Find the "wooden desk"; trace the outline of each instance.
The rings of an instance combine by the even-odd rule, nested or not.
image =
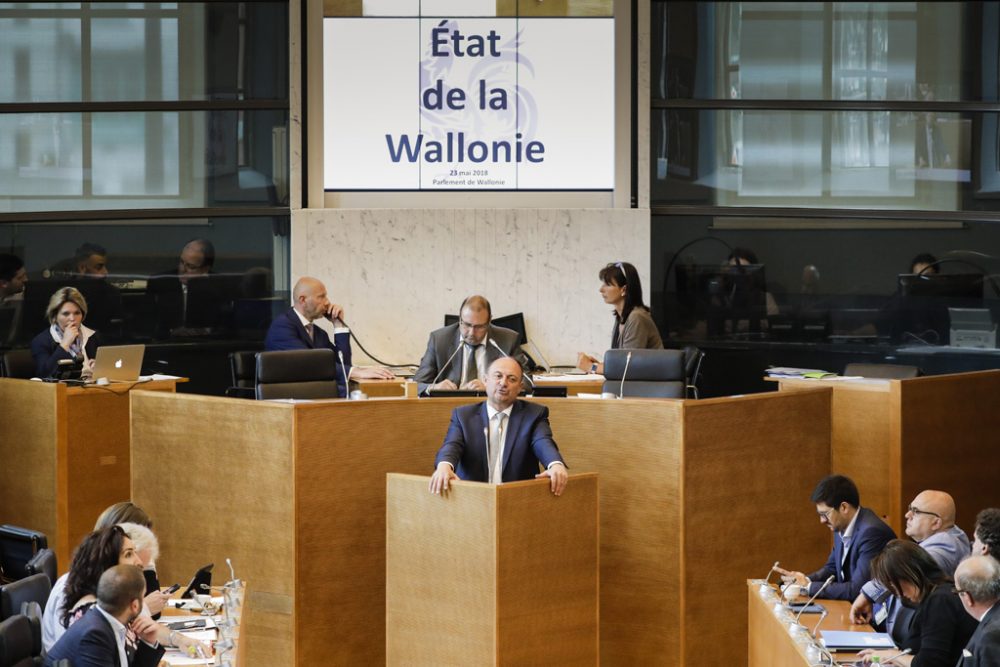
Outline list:
[[[67,571],[72,551],[82,538],[91,531],[98,516],[109,504],[130,499],[129,392],[131,384],[113,384],[104,386],[70,387],[64,384],[0,378],[0,523],[9,523],[44,532],[56,554],[60,573]],[[177,382],[184,379],[141,383],[144,390],[174,393]]]
[[[243,639],[242,630],[239,637],[234,640],[234,648],[226,657],[234,667],[245,667],[246,643]],[[163,609],[161,618],[159,622],[165,624],[171,622],[171,617],[194,616],[199,614],[169,605]],[[241,611],[237,619],[242,623],[244,619],[248,617],[249,609],[249,600],[244,599]],[[244,589],[244,597],[247,598],[250,587],[246,585]],[[174,594],[174,599],[179,599],[183,589]],[[221,629],[217,633],[217,640],[222,640]],[[215,618],[224,618],[223,614],[217,614]],[[218,591],[213,591],[212,595],[218,595]]]
[[[430,474],[452,410],[469,399],[267,402],[151,392],[133,392],[133,499],[154,516],[162,552],[162,580],[180,580],[207,562],[207,552],[231,556],[241,576],[254,582],[254,616],[247,624],[249,665],[386,664],[386,473]],[[763,574],[775,558],[787,563],[821,564],[829,551],[829,533],[818,524],[808,498],[817,480],[829,471],[830,390],[780,392],[702,401],[639,399],[612,400],[538,399],[549,408],[554,434],[573,474],[596,471],[600,476],[600,663],[684,665],[687,659],[713,665],[743,664],[746,652],[745,579]],[[731,618],[724,632],[704,631],[716,625],[720,608]]]
[[[397,398],[406,396],[407,383],[405,378],[397,378],[390,380],[367,380],[353,381],[351,385],[355,385],[371,398],[380,398],[384,397]],[[581,393],[601,393],[603,384],[603,378],[599,376],[583,376],[579,379],[571,382],[561,382],[557,380],[552,380],[545,376],[532,376],[536,386],[566,386],[568,396],[575,396]],[[410,398],[416,398],[416,388],[415,383],[410,390],[413,394]]]
[[[785,626],[773,613],[773,603],[766,602],[759,592],[759,584],[749,580],[747,584],[748,606],[748,667],[810,667],[818,663],[807,656],[807,646],[795,641]],[[871,632],[871,627],[854,625],[849,620],[850,603],[846,601],[828,600],[818,600],[829,613],[819,626],[820,630],[842,630],[858,632]],[[819,620],[819,614],[803,614],[800,621],[811,632]],[[855,653],[838,652],[835,656],[838,662],[851,661],[857,657]]]
[[[904,533],[906,507],[919,492],[926,489],[944,490],[955,496],[958,525],[971,534],[976,514],[983,508],[1000,505],[1000,488],[996,483],[996,470],[1000,469],[1000,449],[997,445],[1000,428],[1000,411],[996,406],[1000,390],[1000,370],[930,376],[898,380],[840,380],[836,381],[780,379],[779,391],[831,387],[833,394],[831,405],[831,471],[852,477],[859,489],[862,503],[884,518],[899,536]]]

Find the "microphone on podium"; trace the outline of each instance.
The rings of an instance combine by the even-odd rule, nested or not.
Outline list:
[[[764,581],[765,584],[769,584],[770,577],[777,569],[779,567],[780,561],[776,560],[772,566],[769,572]]]
[[[811,634],[815,637],[821,624],[830,613],[824,608],[821,614],[819,619],[813,628]]]
[[[438,382],[443,374],[459,351],[463,348],[463,342],[460,337],[458,345],[434,378],[428,385],[424,392],[428,396],[432,390],[432,386]]]
[[[339,349],[337,353],[341,366],[342,372],[345,382],[345,398],[350,398],[350,388],[349,381],[344,360],[343,352]]]
[[[626,362],[621,381],[620,386],[619,399],[623,398],[624,384],[626,379],[629,366],[632,355],[632,351],[630,349],[627,353]]]
[[[835,575],[830,575],[824,583],[799,611],[795,618],[795,622],[798,623],[801,616],[806,608],[810,606],[830,583],[835,579]]]

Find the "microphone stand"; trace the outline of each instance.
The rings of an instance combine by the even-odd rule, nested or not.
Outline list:
[[[432,391],[432,386],[437,383],[454,358],[463,346],[463,342],[460,337],[458,345],[446,362],[439,371],[430,384],[425,388],[424,393],[429,396]]]

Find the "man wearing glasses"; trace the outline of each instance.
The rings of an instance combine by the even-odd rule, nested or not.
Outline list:
[[[853,481],[843,475],[832,475],[821,480],[811,496],[820,522],[826,525],[834,534],[834,545],[827,563],[820,569],[810,574],[779,568],[775,569],[786,583],[795,583],[808,588],[808,595],[815,595],[831,575],[835,578],[823,591],[820,597],[828,599],[854,600],[865,582],[870,579],[870,563],[895,536],[894,531],[869,509],[861,507],[857,488]]]
[[[492,314],[490,304],[483,296],[474,295],[466,298],[461,304],[458,322],[433,331],[430,335],[426,351],[414,378],[421,394],[436,390],[466,390],[485,391],[485,380],[487,370],[494,360],[507,356],[512,357],[524,368],[526,360],[518,345],[519,336],[516,331],[491,325]]]
[[[960,598],[966,610],[971,616],[979,621],[979,625],[963,652],[963,656],[956,667],[983,667],[1000,664],[1000,563],[992,557],[979,555],[971,557],[962,562],[955,572],[955,592]]]
[[[969,555],[971,547],[966,533],[955,525],[956,508],[953,497],[944,491],[926,490],[917,495],[910,504],[906,513],[906,534],[928,553],[934,559],[945,574],[952,576],[961,561]],[[913,612],[905,607],[874,579],[864,584],[851,609],[851,621],[856,624],[871,623],[877,629],[883,628],[898,641],[907,635]]]

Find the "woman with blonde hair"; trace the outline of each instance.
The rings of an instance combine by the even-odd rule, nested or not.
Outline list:
[[[89,375],[93,369],[93,360],[101,343],[100,338],[96,331],[84,326],[83,322],[87,312],[87,304],[82,294],[74,287],[63,287],[56,291],[50,299],[46,314],[50,326],[33,339],[30,347],[35,362],[37,376],[44,378],[55,377],[61,360],[81,361],[84,375]]]

